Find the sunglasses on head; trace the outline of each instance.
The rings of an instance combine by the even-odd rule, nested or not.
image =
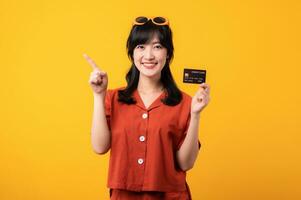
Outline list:
[[[160,26],[167,25],[169,25],[168,19],[167,19],[163,17],[149,17],[141,16],[136,18],[135,19],[133,25],[142,25],[149,21],[150,20],[152,20],[153,23]]]

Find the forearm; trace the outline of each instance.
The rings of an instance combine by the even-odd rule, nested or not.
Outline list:
[[[180,167],[183,171],[186,171],[192,168],[197,157],[199,152],[198,135],[199,122],[200,118],[200,114],[191,114],[190,124],[188,129],[187,134],[182,144],[180,149],[177,152],[177,160]]]
[[[91,132],[91,139],[93,150],[97,153],[102,154],[106,153],[109,150],[110,146],[110,133],[107,122],[105,112],[105,93],[100,95],[95,95],[94,93],[94,105],[93,116]]]

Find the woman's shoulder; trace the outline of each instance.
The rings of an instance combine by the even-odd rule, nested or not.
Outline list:
[[[191,101],[192,99],[191,95],[190,95],[187,93],[181,90],[180,89],[182,96],[183,100],[186,101]]]
[[[119,86],[121,87],[112,88],[108,88],[106,92],[106,98],[111,99],[113,101],[118,101],[119,97],[118,92],[120,90],[122,90],[126,88],[125,86]]]
[[[108,87],[107,92],[108,93],[111,95],[116,94],[114,93],[118,93],[118,90],[121,90],[125,88],[125,86],[121,86],[123,87],[110,88],[110,90]]]

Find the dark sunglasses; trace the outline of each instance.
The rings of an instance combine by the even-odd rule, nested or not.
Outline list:
[[[133,25],[142,25],[149,21],[150,20],[152,20],[153,23],[160,26],[167,25],[169,25],[169,22],[167,18],[161,17],[149,17],[142,16],[135,18],[135,19],[133,23]]]

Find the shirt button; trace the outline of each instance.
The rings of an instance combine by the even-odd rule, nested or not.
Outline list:
[[[141,165],[143,163],[143,159],[139,158],[141,159],[138,159],[138,163]]]
[[[139,139],[141,142],[145,141],[145,137],[144,136],[140,136]]]
[[[146,119],[148,116],[147,112],[146,114],[145,112],[142,116],[143,119]]]

